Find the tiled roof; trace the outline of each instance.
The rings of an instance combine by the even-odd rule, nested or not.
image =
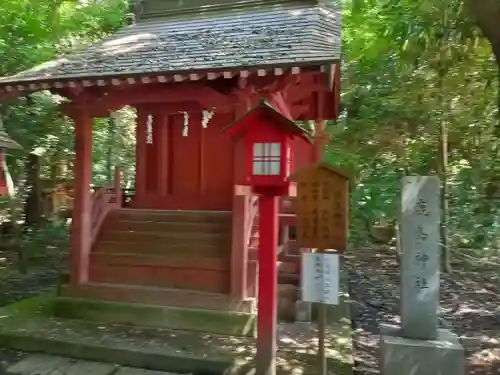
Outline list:
[[[251,10],[247,12],[194,19],[158,19],[141,22],[124,28],[113,35],[81,52],[64,57],[8,77],[0,78],[0,85],[46,81],[119,76],[137,74],[172,74],[178,72],[197,72],[211,70],[238,68],[254,68],[270,66],[311,65],[339,60],[340,56],[340,15],[338,10],[320,5],[295,5],[288,8],[264,10]]]

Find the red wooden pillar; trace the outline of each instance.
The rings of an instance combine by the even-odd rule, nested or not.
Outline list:
[[[250,187],[239,185],[235,185],[233,195],[232,230],[231,263],[231,267],[230,272],[231,276],[230,283],[230,293],[231,297],[237,300],[244,300],[247,296],[247,283],[248,261],[248,252],[247,233],[244,232],[247,227],[247,223],[249,210],[248,197],[250,193]]]
[[[136,191],[136,200],[140,203],[144,199],[146,191],[146,160],[147,138],[147,122],[149,113],[142,107],[137,107],[136,134],[136,175],[135,179]]]
[[[248,274],[249,269],[248,262],[248,243],[246,243],[247,216],[249,215],[249,197],[252,193],[250,188],[242,185],[245,181],[244,170],[245,163],[243,142],[241,140],[234,143],[233,154],[234,161],[233,176],[235,182],[233,196],[232,219],[232,235],[230,281],[230,293],[231,297],[237,300],[244,300],[247,296],[247,276],[253,276]],[[235,120],[243,115],[247,109],[247,105],[243,105],[235,109]]]
[[[259,266],[258,289],[258,322],[256,375],[274,375],[276,371],[277,326],[277,268],[278,212],[279,197],[271,195],[261,195],[259,199],[259,213],[260,243],[258,255]]]
[[[76,153],[75,170],[75,192],[72,222],[70,263],[71,264],[70,283],[75,284],[84,283],[88,281],[89,264],[89,259],[91,247],[91,217],[92,211],[90,185],[92,181],[92,118],[90,117],[85,104],[76,107],[73,117],[75,128],[75,149]]]

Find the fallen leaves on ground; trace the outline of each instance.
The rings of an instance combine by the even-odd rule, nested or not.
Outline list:
[[[443,274],[441,278],[440,303],[440,326],[447,328],[459,336],[466,351],[468,370],[470,375],[500,375],[500,306],[499,301],[500,287],[498,283],[498,270],[465,267],[461,264],[454,264],[454,271],[451,275]],[[355,336],[355,357],[358,375],[378,374],[378,355],[379,327],[381,323],[399,324],[399,292],[400,276],[396,253],[387,247],[353,250],[346,263],[350,274],[351,296],[355,302],[354,314]]]

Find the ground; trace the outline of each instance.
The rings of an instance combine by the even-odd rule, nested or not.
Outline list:
[[[461,336],[462,341],[466,349],[470,374],[475,375],[489,375],[500,374],[500,309],[497,305],[499,288],[498,281],[498,269],[470,269],[459,264],[454,266],[455,270],[452,275],[443,275],[441,295],[442,324]],[[358,375],[378,374],[376,351],[378,340],[378,327],[381,322],[395,323],[399,322],[398,310],[398,287],[399,281],[398,266],[394,252],[386,248],[371,248],[353,251],[348,258],[347,267],[350,273],[351,298],[355,301],[353,305],[355,333],[355,353]],[[45,266],[29,272],[27,276],[19,274],[11,262],[5,262],[0,270],[0,303],[4,305],[35,294],[42,293],[56,284],[58,272],[62,262],[55,257],[53,262],[45,262]],[[4,374],[7,365],[22,357],[24,353],[3,349],[0,353],[0,375]],[[286,338],[282,345],[286,345]]]
[[[500,309],[498,296],[500,291],[498,267],[489,269],[484,267],[472,268],[461,262],[454,264],[454,272],[450,275],[443,275],[441,283],[441,325],[459,335],[466,350],[469,375],[500,375]],[[353,251],[348,260],[350,275],[351,298],[355,300],[353,318],[355,322],[354,338],[356,366],[358,375],[378,374],[378,359],[376,355],[379,336],[378,332],[380,323],[399,323],[399,268],[395,251],[388,248],[377,247]]]
[[[229,367],[245,370],[254,367],[255,341],[251,338],[226,336],[190,331],[175,331],[167,329],[125,326],[109,323],[63,319],[54,316],[54,293],[46,293],[49,282],[40,279],[41,270],[25,277],[18,274],[11,266],[4,270],[5,279],[12,280],[10,289],[16,292],[17,297],[4,301],[8,303],[21,298],[23,293],[31,296],[36,293],[44,293],[40,297],[25,299],[20,303],[11,304],[0,312],[0,341],[12,347],[41,351],[64,356],[84,356],[88,360],[102,361],[106,360],[128,366],[147,367],[151,369],[182,373],[193,372],[195,367],[200,372],[221,373]],[[316,372],[317,360],[317,334],[315,325],[304,323],[282,323],[279,328],[278,357],[277,366],[280,374],[312,374]],[[350,315],[350,303],[343,302],[340,306],[328,309],[329,320],[331,324],[327,332],[327,349],[329,357],[329,367],[337,374],[352,375],[352,335]],[[25,358],[25,352],[0,351],[3,362],[0,374],[5,373],[5,368],[16,360]],[[342,301],[346,301],[347,277],[342,277]],[[25,283],[38,276],[38,290],[32,283],[26,291]],[[186,356],[196,357],[186,361]]]
[[[64,266],[65,253],[60,254],[55,250],[50,252],[44,253],[44,259],[39,263],[39,267],[30,267],[26,275],[18,272],[15,255],[3,249],[0,252],[0,306],[4,306],[32,296],[38,295],[52,289],[57,283],[60,271]],[[0,348],[0,375],[4,375],[7,367],[22,357],[23,353],[17,351]]]

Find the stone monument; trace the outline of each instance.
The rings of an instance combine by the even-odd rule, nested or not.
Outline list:
[[[401,327],[389,325],[382,325],[380,346],[381,352],[380,366],[382,375],[465,375],[465,359],[464,350],[456,335],[449,331],[438,327],[439,288],[440,280],[440,179],[432,176],[410,176],[403,178],[401,224],[401,244],[402,248],[401,265]]]

